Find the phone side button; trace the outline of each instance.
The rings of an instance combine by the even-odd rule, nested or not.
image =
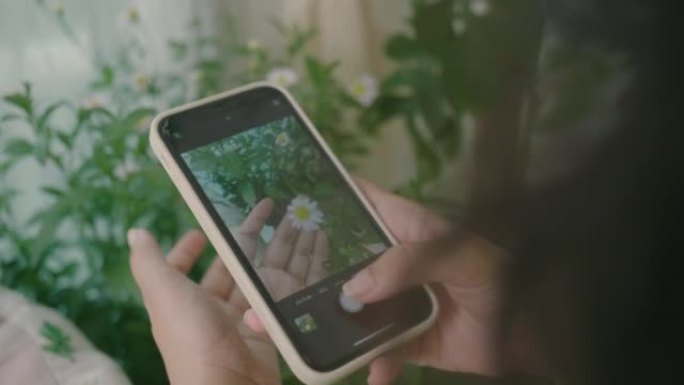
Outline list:
[[[339,298],[339,302],[342,308],[346,311],[350,313],[356,313],[362,310],[364,306],[363,303],[343,293],[341,293]]]

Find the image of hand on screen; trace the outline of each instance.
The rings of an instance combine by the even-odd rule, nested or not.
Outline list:
[[[289,215],[285,215],[280,222],[260,260],[257,260],[257,249],[259,245],[259,238],[267,220],[275,209],[275,202],[270,198],[264,198],[255,206],[243,222],[236,234],[236,239],[246,256],[255,267],[263,283],[276,301],[281,299],[325,278],[329,274],[325,266],[327,261],[329,250],[328,238],[325,232],[321,230],[302,228]]]

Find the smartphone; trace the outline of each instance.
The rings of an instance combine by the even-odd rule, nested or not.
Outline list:
[[[308,384],[327,384],[353,372],[381,353],[425,331],[435,320],[438,308],[434,295],[427,286],[411,289],[388,300],[366,305],[344,295],[341,285],[396,242],[364,196],[290,94],[284,89],[265,83],[256,83],[163,112],[153,120],[150,133],[151,147],[180,192],[251,306],[255,310],[285,360],[299,379]]]

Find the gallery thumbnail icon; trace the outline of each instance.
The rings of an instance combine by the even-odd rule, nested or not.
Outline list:
[[[317,325],[314,319],[309,312],[304,315],[297,317],[294,321],[301,333],[309,333],[317,329]]]

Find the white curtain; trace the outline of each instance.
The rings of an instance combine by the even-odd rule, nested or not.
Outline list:
[[[143,33],[142,39],[146,49],[153,53],[148,64],[162,70],[168,58],[167,41],[184,36],[193,17],[201,18],[208,28],[212,28],[214,0],[141,0],[137,1],[123,0],[94,1],[88,0],[66,0],[62,1],[46,0],[0,0],[0,96],[20,88],[23,81],[29,81],[33,86],[34,94],[39,104],[64,99],[78,103],[88,98],[88,86],[97,76],[93,58],[99,55],[105,60],[113,60],[123,44],[130,38],[132,33]],[[44,200],[35,184],[51,180],[51,173],[30,162],[24,162],[3,181],[23,192],[17,201],[18,215],[32,212]],[[24,127],[19,124],[11,124],[4,128],[9,132],[0,132],[0,148],[13,135],[25,135]],[[141,28],[135,31],[126,20],[133,8],[140,18]],[[70,29],[66,32],[60,27],[59,14],[67,21]]]
[[[166,43],[173,37],[182,37],[187,30],[192,17],[196,16],[207,22],[213,22],[212,14],[213,0],[141,0],[137,1],[123,0],[94,1],[88,0],[66,0],[62,1],[46,0],[0,0],[0,92],[5,93],[20,86],[21,80],[29,80],[36,85],[36,94],[42,98],[82,98],[88,83],[93,80],[95,73],[89,55],[97,52],[110,59],[131,32],[125,21],[128,11],[132,6],[138,11],[145,30],[144,40],[147,48],[159,53],[156,65],[164,65]],[[81,47],[65,36],[59,25],[56,13],[62,12]]]
[[[268,46],[270,42],[277,39],[277,33],[270,23],[271,19],[278,19],[285,23],[313,27],[319,32],[311,48],[313,53],[327,60],[340,60],[340,75],[343,80],[350,80],[364,74],[380,77],[388,73],[392,66],[384,54],[384,44],[390,35],[406,29],[410,12],[410,0],[249,0],[227,0],[218,2],[223,11],[235,15],[239,33],[246,39],[256,39]],[[373,142],[371,153],[359,165],[359,172],[365,176],[386,187],[401,185],[412,176],[415,163],[411,155],[411,145],[406,135],[396,122],[387,126],[379,139]]]

